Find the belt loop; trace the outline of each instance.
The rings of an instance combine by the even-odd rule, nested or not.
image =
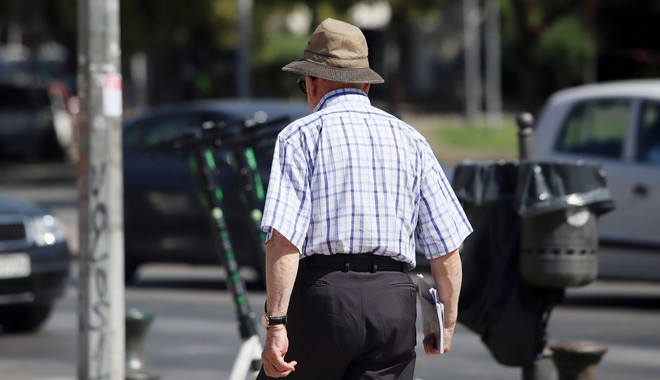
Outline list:
[[[373,255],[371,255],[370,258],[371,264],[371,268],[370,273],[376,273],[378,269],[378,265],[377,265],[375,256]]]
[[[344,256],[344,268],[342,271],[342,272],[346,272],[350,271],[350,264],[349,255],[347,254],[345,255]]]

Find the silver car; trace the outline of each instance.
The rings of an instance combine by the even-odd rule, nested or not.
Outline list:
[[[660,251],[660,80],[634,80],[586,85],[562,90],[552,95],[542,110],[534,128],[533,158],[539,160],[586,160],[599,163],[605,169],[610,190],[616,204],[616,209],[602,217],[599,227],[600,242],[649,247]]]

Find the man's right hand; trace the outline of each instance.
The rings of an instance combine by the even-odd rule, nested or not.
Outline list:
[[[266,340],[262,354],[262,364],[266,375],[273,378],[279,378],[288,376],[291,372],[295,371],[296,361],[286,362],[284,358],[288,350],[288,344],[289,344],[287,331],[285,325],[277,325],[268,328]]]

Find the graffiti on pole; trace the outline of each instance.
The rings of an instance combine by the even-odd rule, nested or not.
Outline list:
[[[106,361],[109,342],[107,338],[108,334],[111,307],[110,302],[108,280],[108,269],[109,263],[108,244],[102,240],[107,240],[108,228],[108,209],[102,191],[106,178],[106,167],[105,162],[95,162],[91,159],[90,175],[91,189],[90,193],[91,217],[91,228],[90,235],[91,241],[89,267],[92,279],[90,283],[91,313],[87,328],[91,344],[90,357],[90,369],[94,379],[110,379],[109,365]]]

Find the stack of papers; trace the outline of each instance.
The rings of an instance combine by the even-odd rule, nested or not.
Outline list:
[[[438,300],[437,290],[428,283],[424,278],[422,274],[417,274],[418,278],[418,293],[421,306],[421,310],[423,326],[424,342],[425,352],[430,354],[429,349],[438,349],[441,354],[444,353],[444,305]]]

